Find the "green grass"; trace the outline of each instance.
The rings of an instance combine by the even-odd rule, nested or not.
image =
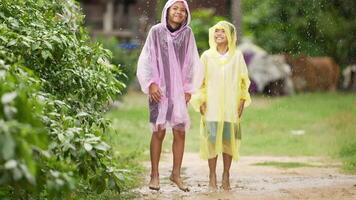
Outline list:
[[[253,101],[250,107],[246,108],[243,118],[242,126],[243,134],[242,138],[241,155],[309,156],[330,156],[343,161],[345,170],[356,173],[356,97],[354,94],[334,93],[308,93],[285,97],[253,97]],[[149,160],[150,127],[148,123],[148,117],[147,100],[145,96],[139,93],[131,92],[123,99],[123,104],[111,111],[108,116],[113,122],[113,127],[117,134],[111,134],[109,140],[116,150],[115,154],[120,156],[129,155],[135,155],[138,159],[145,160]],[[191,129],[186,136],[186,151],[191,152],[197,152],[199,149],[199,125],[200,117],[198,113],[190,111],[190,114],[192,122]],[[171,152],[172,136],[171,131],[168,131],[164,143],[163,151]],[[293,135],[292,131],[301,130],[306,134],[300,135]]]
[[[286,168],[291,168],[308,167],[318,167],[310,164],[298,162],[278,162],[270,161],[272,162],[267,162],[257,163],[253,165],[260,166],[271,166],[281,168],[288,169]]]
[[[340,145],[340,140],[349,139],[356,136],[356,96],[343,94],[331,93],[317,94],[306,94],[288,97],[263,99],[259,98],[255,99],[255,104],[252,104],[250,108],[246,110],[244,121],[244,134],[245,138],[242,150],[242,154],[253,154],[286,155],[334,155],[338,152]],[[298,136],[291,134],[293,130],[303,130],[306,134]]]

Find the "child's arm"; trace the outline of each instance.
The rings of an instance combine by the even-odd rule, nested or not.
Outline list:
[[[206,102],[202,102],[204,103],[200,106],[200,113],[201,115],[205,115],[206,111]]]
[[[185,93],[185,100],[187,104],[191,99],[191,96],[193,96],[189,93]]]
[[[239,104],[238,111],[238,115],[240,119],[243,113],[245,101],[244,99],[241,99]]]
[[[241,92],[238,107],[238,112],[239,118],[241,117],[243,113],[244,107],[249,105],[251,102],[251,100],[249,92],[250,80],[249,80],[247,67],[245,61],[241,52],[239,52],[239,60],[240,84],[240,88],[239,88]]]
[[[161,99],[162,95],[162,93],[159,87],[156,83],[151,83],[149,87],[149,99],[154,101],[158,103]]]
[[[206,54],[203,53],[200,60],[203,65],[204,71],[203,80],[201,85],[197,93],[193,95],[192,99],[191,104],[194,110],[201,113],[203,116],[206,112],[206,77],[207,71]]]
[[[186,57],[183,68],[182,73],[182,74],[184,93],[188,94],[188,98],[192,94],[196,92],[200,88],[203,78],[203,68],[199,58],[199,53],[198,53],[196,44],[194,36],[192,31],[189,28],[190,32],[188,38],[187,44]]]
[[[156,61],[156,50],[154,44],[154,36],[152,28],[149,32],[144,46],[139,57],[137,67],[137,77],[139,81],[142,91],[146,94],[150,94],[150,97],[152,97],[152,89],[156,88],[157,89],[154,85],[158,87],[159,90],[159,82],[158,67]]]

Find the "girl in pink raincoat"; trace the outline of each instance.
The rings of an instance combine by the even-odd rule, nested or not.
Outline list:
[[[189,25],[191,18],[187,2],[184,0],[168,0],[162,12],[161,23],[154,26],[150,30],[138,61],[137,75],[142,91],[149,96],[149,120],[152,126],[152,132],[150,148],[151,164],[151,179],[149,184],[149,188],[155,190],[159,190],[159,174],[158,167],[160,158],[162,143],[165,136],[166,128],[172,128],[173,136],[173,167],[170,179],[173,182],[183,191],[189,191],[189,189],[184,185],[180,176],[185,140],[185,132],[189,127],[190,121],[187,108],[187,104],[191,98],[191,94],[200,86],[203,78],[202,66],[200,62],[193,33]]]

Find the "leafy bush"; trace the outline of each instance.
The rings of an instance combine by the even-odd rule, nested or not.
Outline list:
[[[131,48],[125,48],[121,46],[125,44],[124,43],[120,43],[117,39],[113,37],[109,38],[105,38],[99,37],[97,40],[104,45],[102,46],[112,52],[112,56],[111,62],[116,65],[119,65],[122,71],[126,76],[126,78],[122,80],[124,84],[128,86],[132,83],[136,76],[136,68],[138,57],[140,52],[138,47],[134,44],[126,44],[132,46]],[[126,89],[121,92],[124,94],[126,93],[128,88],[124,88]]]
[[[265,1],[251,0],[243,0],[243,6],[244,16],[243,21],[245,34],[253,36],[257,44],[273,53],[277,53],[286,52],[294,54],[305,54],[313,56],[330,56],[336,59],[338,63],[344,65],[356,63],[356,39],[355,34],[349,34],[356,31],[356,2],[352,0],[332,0],[328,1],[324,0],[302,0],[298,1],[290,0],[269,0]]]
[[[121,92],[125,86],[122,80],[124,75],[118,67],[109,63],[110,52],[97,43],[91,43],[87,33],[82,27],[82,16],[78,6],[73,0],[1,0],[0,5],[0,92],[1,100],[0,115],[0,196],[26,199],[53,198],[61,199],[65,197],[69,198],[74,194],[70,192],[78,189],[95,190],[99,193],[109,188],[118,191],[124,188],[123,182],[125,181],[124,170],[118,169],[112,159],[110,147],[102,138],[103,134],[107,131],[109,123],[102,115],[107,109],[107,104]]]
[[[21,188],[30,188],[36,184],[38,176],[41,172],[38,167],[38,165],[33,158],[45,153],[42,151],[47,148],[47,133],[43,125],[38,118],[42,111],[42,107],[33,93],[37,92],[38,86],[38,81],[29,75],[29,70],[17,64],[11,65],[6,65],[4,61],[0,58],[0,98],[1,96],[0,110],[0,177],[1,175],[0,184],[21,192]],[[0,51],[0,56],[4,57],[4,51]]]

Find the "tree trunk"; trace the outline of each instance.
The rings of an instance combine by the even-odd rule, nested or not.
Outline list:
[[[106,12],[104,13],[103,22],[103,26],[104,32],[109,32],[113,31],[114,19],[114,4],[113,0],[110,0],[106,2]]]
[[[241,0],[231,0],[231,14],[232,22],[235,26],[237,30],[237,37],[239,43],[241,41],[242,33],[242,23],[241,4]]]

